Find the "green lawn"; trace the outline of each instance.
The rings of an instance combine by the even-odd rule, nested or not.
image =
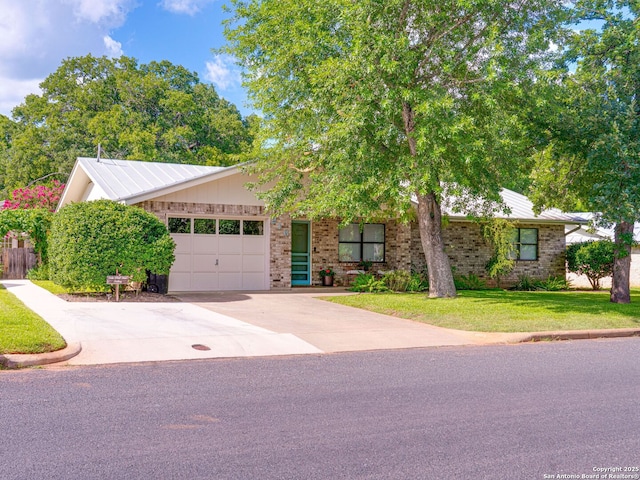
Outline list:
[[[22,302],[0,285],[0,354],[11,353],[40,353],[54,351],[64,348],[66,344],[64,340],[52,327],[36,314],[24,306]]]
[[[568,291],[564,292],[528,292],[493,290],[477,291],[460,291],[456,299],[430,299],[424,294],[400,294],[396,293],[368,294],[334,297],[324,297],[325,300],[452,329],[487,332],[522,332],[622,328],[640,328],[640,290],[632,290],[632,304],[623,305],[609,303],[609,292]]]

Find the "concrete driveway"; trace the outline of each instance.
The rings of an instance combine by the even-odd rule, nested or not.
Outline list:
[[[184,302],[189,302],[204,308],[275,332],[292,334],[324,352],[335,352],[459,345],[495,343],[502,343],[511,340],[511,334],[492,334],[451,330],[332,303],[321,299],[323,296],[354,295],[341,288],[298,288],[285,292],[229,292],[176,294]]]
[[[182,302],[137,303],[119,302],[67,302],[26,280],[2,280],[3,285],[62,334],[67,343],[81,344],[81,353],[66,362],[71,365],[79,365],[209,358],[285,355],[474,344],[501,343],[513,340],[513,334],[490,334],[449,330],[322,301],[321,296],[353,294],[342,289],[297,289],[285,292],[224,292],[174,295]]]

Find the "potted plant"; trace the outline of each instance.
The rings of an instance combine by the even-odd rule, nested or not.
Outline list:
[[[329,267],[321,269],[319,273],[322,280],[322,285],[325,286],[333,286],[334,279],[335,273],[331,267]]]
[[[364,260],[360,260],[360,261],[357,266],[366,272],[368,272],[371,267],[372,267],[373,263],[374,262]]]

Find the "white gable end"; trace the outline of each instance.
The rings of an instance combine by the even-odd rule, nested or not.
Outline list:
[[[239,173],[188,188],[176,191],[172,193],[152,198],[148,200],[158,201],[184,203],[205,203],[235,205],[264,206],[264,202],[258,199],[255,194],[246,187],[246,183],[252,181],[251,177],[240,173]]]

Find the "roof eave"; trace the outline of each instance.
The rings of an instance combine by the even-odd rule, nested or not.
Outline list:
[[[552,219],[530,218],[497,217],[500,218],[504,218],[507,220],[517,223],[530,223],[554,225],[584,225],[588,224],[588,221],[583,219]],[[467,216],[463,216],[447,215],[450,220],[459,221],[465,221],[472,222],[476,220]]]

